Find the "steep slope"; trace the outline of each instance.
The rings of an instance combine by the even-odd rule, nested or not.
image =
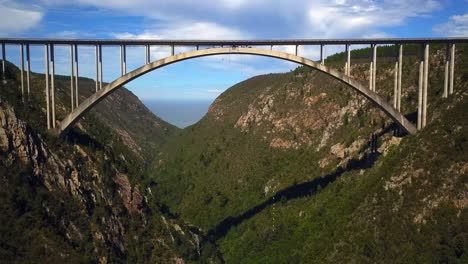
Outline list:
[[[90,112],[93,114],[84,116],[83,121],[90,117],[99,119],[97,121],[106,125],[110,128],[110,132],[118,136],[119,140],[123,142],[133,153],[136,157],[145,162],[152,160],[152,156],[166,140],[179,129],[156,116],[130,91],[123,87],[112,94],[98,104]],[[71,111],[70,82],[70,76],[55,75],[57,120],[59,121],[67,114]],[[43,74],[39,74],[31,73],[31,80],[32,85],[31,94],[43,108],[45,106],[45,98],[44,94],[45,78]],[[83,101],[95,92],[95,84],[94,80],[81,77],[79,80],[79,102]],[[20,74],[19,69],[10,64],[7,68],[7,75],[13,78],[20,79]],[[78,123],[79,128],[86,132],[86,128]],[[38,122],[43,121],[45,124],[45,120],[38,120]]]
[[[204,240],[195,230],[162,209],[146,202],[151,194],[139,183],[142,177],[144,152],[161,144],[173,129],[148,113],[134,97],[129,97],[127,114],[121,114],[127,101],[119,96],[129,96],[124,93],[113,95],[107,103],[121,108],[112,112],[122,119],[137,114],[151,122],[146,129],[162,136],[154,142],[145,142],[149,149],[135,148],[125,140],[131,140],[138,146],[142,131],[131,130],[141,125],[125,128],[125,124],[131,125],[132,121],[124,120],[114,126],[115,119],[105,119],[106,114],[90,113],[71,132],[65,141],[48,134],[45,125],[45,114],[42,75],[33,75],[31,99],[22,102],[17,76],[18,70],[9,65],[7,83],[0,83],[0,183],[0,259],[7,263],[29,263],[33,262],[74,263],[184,263],[188,261],[218,260],[215,248]],[[59,77],[57,103],[59,121],[66,108],[61,81],[65,82],[66,77]],[[125,139],[119,129],[124,129],[130,136]],[[102,110],[110,111],[105,105]]]
[[[364,238],[357,235],[358,229],[351,229],[344,233],[347,221],[354,221],[357,208],[363,204],[376,185],[377,176],[372,177],[375,163],[384,165],[389,162],[378,158],[402,140],[391,121],[363,98],[338,82],[318,72],[301,67],[290,73],[258,76],[234,86],[221,95],[212,105],[207,115],[198,123],[186,129],[167,143],[156,158],[148,185],[160,200],[185,219],[202,228],[213,240],[217,240],[228,263],[248,262],[273,263],[335,261],[341,256],[337,246],[352,235],[359,237],[349,243],[362,242]],[[444,48],[434,45],[430,58],[429,123],[439,119],[450,101],[442,100]],[[406,46],[403,68],[403,112],[414,121],[417,100],[418,54],[417,46]],[[395,47],[379,47],[377,81],[377,91],[392,102],[394,57]],[[467,46],[458,46],[456,91],[466,91],[468,75]],[[352,75],[367,83],[369,49],[353,51]],[[316,201],[324,191],[318,193],[315,198],[309,198],[318,190],[335,188],[344,191],[335,193],[343,197],[330,202],[330,212],[336,216],[330,224],[319,217],[327,211],[326,196],[319,208]],[[326,63],[338,68],[342,66],[343,53],[329,58]],[[341,261],[361,256],[362,252],[347,248],[347,253]],[[385,222],[384,211],[379,212],[383,225],[398,226],[403,221]],[[350,184],[348,192],[357,198],[347,195],[347,181],[361,180],[356,185]],[[373,249],[375,254],[370,259],[378,260],[384,254]],[[400,244],[394,252],[410,253]],[[456,185],[455,190],[460,192],[466,185]],[[429,251],[436,246],[427,244],[423,249]],[[429,234],[414,237],[416,242]],[[461,228],[459,221],[450,226]],[[390,239],[387,232],[381,240]],[[282,208],[279,216],[278,206]]]

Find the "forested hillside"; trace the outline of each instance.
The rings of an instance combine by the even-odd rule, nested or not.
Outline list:
[[[467,256],[466,231],[466,199],[468,190],[466,175],[468,154],[466,140],[468,65],[467,46],[457,46],[455,94],[448,99],[442,99],[445,47],[434,45],[431,49],[429,80],[429,126],[415,136],[403,135],[386,115],[350,88],[324,74],[302,67],[288,73],[257,76],[232,87],[215,100],[208,113],[199,123],[185,129],[162,147],[145,182],[155,195],[152,203],[166,203],[171,210],[187,221],[199,227],[219,245],[227,263],[259,263],[392,262],[465,261]],[[418,68],[418,46],[406,46],[403,68],[403,113],[414,122],[417,102]],[[376,91],[392,103],[393,73],[396,50],[393,46],[379,47]],[[352,51],[352,75],[364,83],[368,83],[370,49]],[[326,64],[339,69],[344,66],[344,54],[328,57]]]
[[[147,163],[153,154],[176,129],[155,116],[132,94],[123,88],[108,98],[94,110],[86,115],[62,140],[47,132],[44,93],[44,75],[32,74],[31,96],[22,100],[21,96],[18,69],[9,63],[7,70],[7,81],[0,84],[0,256],[1,263],[181,263],[199,261],[219,260],[215,248],[194,229],[186,225],[163,208],[146,203],[151,193],[140,183]],[[69,110],[69,76],[56,76],[57,119],[60,120]],[[80,101],[94,91],[94,83],[88,79],[80,79]]]

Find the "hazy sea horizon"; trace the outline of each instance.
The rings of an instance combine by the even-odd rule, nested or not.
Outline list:
[[[207,112],[209,107],[214,100],[143,100],[144,104],[156,115],[165,121],[176,126],[180,128],[184,128],[193,124],[199,121]]]

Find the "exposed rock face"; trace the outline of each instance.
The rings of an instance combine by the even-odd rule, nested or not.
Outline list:
[[[268,142],[271,147],[282,149],[297,149],[301,147],[305,147],[316,146],[317,151],[321,150],[328,142],[331,135],[343,125],[345,117],[350,118],[356,116],[358,108],[366,102],[362,99],[352,98],[346,105],[342,106],[335,101],[328,100],[329,94],[317,90],[317,84],[310,83],[306,83],[301,87],[297,87],[289,84],[285,87],[286,91],[284,91],[270,87],[265,88],[257,97],[253,102],[248,105],[248,110],[239,117],[234,126],[235,127],[246,133],[253,133],[264,134],[263,138]],[[219,105],[221,101],[214,103],[212,113],[220,113],[222,108]]]
[[[100,156],[80,145],[57,147],[50,147],[39,133],[29,127],[27,123],[18,118],[13,108],[5,102],[0,102],[0,168],[7,168],[16,162],[31,167],[32,175],[29,176],[36,179],[37,184],[43,184],[50,193],[61,193],[75,201],[79,209],[77,213],[88,219],[86,229],[91,229],[91,234],[88,238],[83,229],[83,223],[76,223],[74,218],[69,218],[52,211],[46,203],[43,204],[44,210],[51,219],[56,219],[58,230],[63,230],[64,240],[70,244],[83,243],[92,243],[98,263],[109,263],[111,251],[124,259],[128,251],[128,219],[123,218],[127,214],[138,214],[141,220],[140,227],[144,229],[147,221],[143,210],[146,205],[138,186],[132,186],[127,175],[118,171],[106,155]],[[148,237],[140,238],[148,240],[154,239],[164,245],[167,256],[166,260],[175,263],[184,263],[183,259],[174,251],[175,243],[166,237],[150,233]],[[166,228],[182,231],[182,227],[173,222],[175,220],[168,220],[169,224]],[[11,175],[0,175],[0,180],[10,180]],[[105,208],[106,213],[95,213],[96,208]],[[106,178],[113,175],[114,188]],[[181,239],[192,240],[191,233],[187,231],[187,236]],[[89,222],[93,216],[97,218],[95,222]],[[107,172],[100,171],[102,167],[107,167]],[[192,249],[196,250],[195,242],[188,241],[194,245]],[[0,190],[6,185],[0,184]],[[114,191],[119,194],[115,198]],[[156,247],[152,250],[162,250]]]
[[[138,186],[132,187],[128,179],[127,175],[120,173],[118,173],[115,179],[115,181],[119,187],[119,193],[123,201],[125,206],[129,212],[135,212],[142,213],[141,209],[143,208],[143,198],[137,187]]]

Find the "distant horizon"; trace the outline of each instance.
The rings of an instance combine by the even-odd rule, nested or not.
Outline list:
[[[215,99],[174,99],[163,98],[159,99],[140,99],[150,111],[158,117],[166,122],[179,128],[183,129],[198,122],[202,118],[206,115],[209,107]]]

